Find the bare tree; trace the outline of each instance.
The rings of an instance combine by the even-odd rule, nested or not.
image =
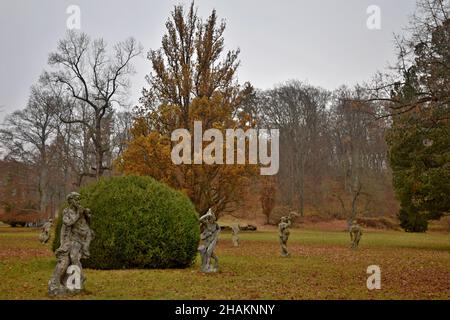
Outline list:
[[[63,86],[74,100],[78,102],[76,106],[81,107],[83,111],[75,112],[69,109],[60,110],[59,120],[67,124],[81,124],[88,132],[93,144],[95,157],[95,165],[91,168],[95,173],[97,179],[103,175],[104,171],[111,168],[104,164],[105,154],[110,152],[105,131],[104,123],[112,111],[113,105],[122,103],[129,87],[129,76],[134,73],[131,62],[135,57],[141,54],[142,49],[132,37],[115,45],[111,56],[107,56],[107,45],[103,39],[91,41],[86,34],[70,30],[65,38],[59,41],[57,51],[49,55],[49,64],[58,70],[45,75],[50,83]],[[83,172],[82,175],[89,175],[91,172]]]
[[[59,121],[57,125],[57,137],[54,143],[57,158],[60,164],[64,169],[63,175],[64,185],[73,185],[80,187],[86,177],[96,177],[95,173],[90,169],[95,165],[95,152],[91,137],[91,132],[88,127],[81,123],[67,123]],[[69,118],[78,117],[83,120],[88,118],[88,109],[86,105],[77,101],[71,101],[80,105],[68,108]]]
[[[112,158],[117,158],[125,151],[127,144],[131,139],[131,133],[130,131],[133,125],[133,121],[134,121],[132,113],[128,111],[124,111],[122,112],[118,112],[114,114],[112,127],[112,133],[111,142],[113,147],[111,151],[112,151]]]
[[[342,197],[339,193],[335,193],[349,222],[355,218],[358,211],[358,202],[363,196],[367,202],[371,201],[370,186],[373,182],[370,174],[375,171],[381,179],[387,167],[386,155],[387,147],[384,138],[388,122],[384,119],[374,119],[371,114],[374,109],[381,107],[364,100],[368,95],[367,90],[357,86],[353,89],[342,87],[335,92],[330,114],[332,118],[331,135],[335,147],[333,153],[334,162],[338,170],[338,180],[342,182],[346,196]]]
[[[385,106],[385,112],[380,115],[385,117],[407,113],[420,108],[430,108],[444,110],[434,115],[433,121],[448,120],[448,107],[450,100],[450,94],[448,88],[448,84],[450,80],[450,19],[449,15],[450,9],[450,0],[418,0],[416,13],[410,19],[407,36],[395,35],[395,42],[398,58],[395,64],[388,73],[380,73],[373,79],[373,83],[369,87],[371,95],[366,101],[375,101]]]
[[[39,182],[40,208],[41,212],[45,212],[49,196],[48,192],[49,186],[49,166],[52,155],[49,151],[49,145],[55,134],[56,122],[55,116],[58,100],[41,82],[31,88],[31,94],[25,109],[14,112],[6,117],[4,124],[4,128],[0,129],[0,142],[6,149],[8,153],[7,157],[32,165],[39,171]]]
[[[393,204],[394,199],[388,197],[390,202],[386,202],[386,189],[392,191],[391,177],[387,162],[387,148],[384,134],[390,122],[387,118],[375,119],[372,114],[373,110],[379,113],[382,106],[374,102],[365,101],[369,93],[361,87],[349,88],[341,88],[332,93],[322,89],[303,84],[297,81],[291,81],[273,89],[257,93],[256,107],[250,106],[259,117],[265,126],[280,129],[280,168],[277,181],[281,205],[296,208],[303,215],[306,210],[335,215],[342,210],[347,219],[352,219],[358,214],[367,213],[376,214],[382,212],[386,213]]]
[[[281,137],[280,152],[280,181],[287,181],[283,188],[282,196],[289,205],[297,203],[301,215],[304,215],[305,191],[305,177],[308,164],[313,167],[316,162],[312,160],[320,156],[321,145],[319,142],[320,132],[326,116],[325,110],[329,95],[325,90],[302,84],[298,81],[292,81],[267,92],[263,93],[261,112],[267,126],[279,128]]]

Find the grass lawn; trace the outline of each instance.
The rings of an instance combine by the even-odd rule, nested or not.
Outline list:
[[[450,299],[450,234],[440,233],[414,234],[392,231],[365,231],[358,250],[350,250],[348,233],[342,232],[292,229],[288,245],[291,254],[291,258],[282,258],[279,254],[278,236],[276,230],[241,233],[241,248],[232,247],[230,234],[222,231],[216,252],[220,260],[221,271],[216,274],[202,274],[199,270],[199,261],[189,269],[152,270],[123,270],[101,271],[87,269],[86,293],[65,299],[259,299]],[[41,245],[38,240],[38,230],[0,226],[0,299],[46,299],[47,282],[55,266],[55,259],[49,245]],[[369,265],[378,265],[381,269],[381,290],[369,291],[366,286],[367,275],[366,270]]]

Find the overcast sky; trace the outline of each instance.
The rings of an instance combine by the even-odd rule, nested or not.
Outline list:
[[[238,74],[240,82],[249,81],[256,87],[265,89],[290,79],[297,79],[329,89],[334,89],[343,84],[352,85],[369,79],[378,70],[384,69],[395,57],[393,46],[393,33],[401,33],[415,7],[415,0],[217,0],[197,0],[196,5],[201,16],[205,18],[214,7],[219,16],[227,21],[225,40],[228,49],[241,48],[241,67]],[[66,31],[67,9],[68,5],[78,5],[81,10],[81,30],[93,37],[103,37],[110,45],[133,35],[146,50],[159,48],[164,29],[164,24],[174,4],[185,3],[189,5],[190,1],[147,0],[69,0],[0,0],[0,107],[5,111],[0,114],[1,120],[7,112],[24,107],[28,98],[29,89],[46,67],[48,54],[56,48],[57,40],[63,37]],[[137,73],[133,78],[131,104],[136,104],[145,83],[144,76],[150,72],[150,63],[144,56],[135,61]],[[377,5],[381,11],[381,30],[371,30],[366,27],[368,15],[366,11],[369,5]]]

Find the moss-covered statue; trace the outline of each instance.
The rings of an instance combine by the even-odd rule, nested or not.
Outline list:
[[[216,217],[210,208],[206,214],[199,218],[199,222],[201,223],[201,239],[204,243],[199,246],[198,250],[201,256],[201,271],[207,273],[213,272],[217,272],[219,267],[218,263],[218,259],[214,252],[218,239],[220,231],[220,227],[216,221]],[[210,261],[213,259],[214,260],[214,264]]]
[[[83,288],[84,283],[86,279],[82,270],[81,259],[90,257],[89,247],[94,234],[89,225],[91,216],[89,209],[83,207],[79,204],[80,196],[77,192],[72,192],[67,197],[69,206],[63,210],[60,240],[60,246],[55,252],[57,263],[52,276],[48,284],[48,294],[55,295],[80,292]]]
[[[42,244],[46,244],[49,241],[50,237],[51,229],[53,221],[54,220],[50,219],[43,225],[42,230],[39,236],[39,239]]]
[[[278,225],[279,231],[279,235],[281,250],[281,255],[282,257],[286,257],[290,256],[290,254],[287,249],[287,242],[290,234],[290,230],[289,230],[292,224],[293,217],[299,216],[294,212],[290,212],[288,216],[284,216],[280,218],[280,222]]]
[[[351,247],[352,249],[356,249],[358,247],[362,234],[362,230],[360,226],[355,222],[357,221],[352,221],[352,223],[349,228],[350,237],[351,241]]]

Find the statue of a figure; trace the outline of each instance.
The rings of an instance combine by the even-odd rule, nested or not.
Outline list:
[[[43,225],[42,230],[39,236],[39,239],[42,244],[46,244],[49,240],[50,238],[50,234],[53,220],[51,219],[50,219]]]
[[[233,246],[235,247],[239,247],[240,243],[240,240],[238,235],[240,230],[239,226],[238,224],[234,224],[231,226],[232,230],[232,238]]]
[[[216,217],[210,208],[206,214],[199,218],[199,222],[201,223],[201,239],[203,242],[203,244],[199,246],[198,250],[201,255],[201,271],[206,273],[218,271],[218,259],[214,252],[214,250],[218,240],[218,236],[220,232],[220,227],[216,221]],[[211,262],[212,258],[214,261],[214,266]]]
[[[55,252],[57,263],[52,276],[48,284],[48,294],[55,295],[69,293],[80,292],[83,288],[86,278],[82,271],[81,259],[90,257],[89,249],[90,243],[93,238],[94,234],[90,227],[90,219],[91,217],[90,210],[79,205],[80,195],[75,192],[71,192],[67,197],[69,207],[63,210],[62,217],[62,223],[60,237],[60,246]]]
[[[351,247],[352,249],[356,249],[358,246],[362,235],[362,231],[360,226],[355,222],[357,221],[353,221],[349,229],[351,242]]]
[[[292,216],[296,216],[298,215],[294,212],[290,212],[288,216],[284,216],[280,218],[280,222],[278,226],[279,228],[279,234],[281,250],[281,256],[283,257],[287,257],[290,255],[287,249],[287,243],[290,233],[289,227],[290,228],[292,224]]]

